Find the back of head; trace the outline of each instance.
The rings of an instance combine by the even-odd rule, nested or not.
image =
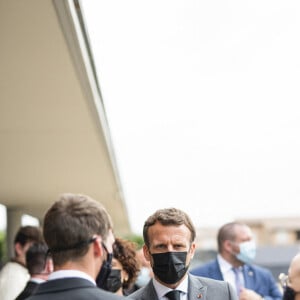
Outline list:
[[[21,226],[15,235],[14,242],[15,260],[19,262],[20,263],[25,264],[25,254],[27,250],[27,246],[29,243],[29,245],[34,242],[41,242],[43,241],[43,237],[42,232],[40,227],[34,226]]]
[[[37,274],[41,274],[44,270],[46,264],[47,258],[48,247],[47,246],[44,242],[41,242],[37,243],[33,243],[26,253],[26,265],[29,272],[31,276]]]
[[[59,266],[71,260],[76,260],[81,258],[87,253],[89,244],[95,234],[101,236],[104,240],[107,238],[109,231],[112,227],[112,223],[109,215],[104,207],[98,202],[88,196],[79,194],[62,194],[59,199],[52,205],[46,213],[44,220],[43,231],[45,240],[52,255],[54,265]]]
[[[195,228],[191,220],[187,214],[181,210],[180,209],[172,208],[168,208],[166,209],[162,209],[158,210],[145,221],[143,229],[143,236],[145,244],[149,247],[148,229],[156,223],[158,222],[165,226],[177,226],[184,225],[190,230],[191,234],[191,242],[195,241],[196,233]]]
[[[43,237],[42,233],[41,228],[40,228],[36,226],[23,226],[21,227],[20,227],[15,236],[14,240],[14,244],[18,243],[22,245],[23,247],[26,243],[31,242],[41,242],[43,241]]]

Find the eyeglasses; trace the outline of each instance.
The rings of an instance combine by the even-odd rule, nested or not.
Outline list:
[[[278,277],[280,284],[283,287],[281,288],[286,288],[287,285],[291,283],[290,282],[289,276],[284,273],[280,273]]]

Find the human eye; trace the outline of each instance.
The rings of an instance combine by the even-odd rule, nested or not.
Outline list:
[[[158,244],[153,247],[157,250],[164,250],[166,247],[166,245],[162,244]]]
[[[174,243],[173,248],[178,251],[183,250],[187,249],[186,248],[186,245],[178,243],[179,244],[175,244]]]

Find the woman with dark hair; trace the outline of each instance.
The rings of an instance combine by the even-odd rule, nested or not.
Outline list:
[[[120,238],[116,238],[113,247],[113,251],[112,268],[109,276],[107,280],[105,289],[114,293],[121,295],[128,295],[130,289],[135,282],[139,271],[139,263],[136,256],[136,246],[133,242]]]

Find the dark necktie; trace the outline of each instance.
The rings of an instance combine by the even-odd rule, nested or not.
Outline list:
[[[171,300],[180,300],[180,291],[178,290],[173,290],[171,291],[166,294],[165,293],[165,297],[166,297]]]

